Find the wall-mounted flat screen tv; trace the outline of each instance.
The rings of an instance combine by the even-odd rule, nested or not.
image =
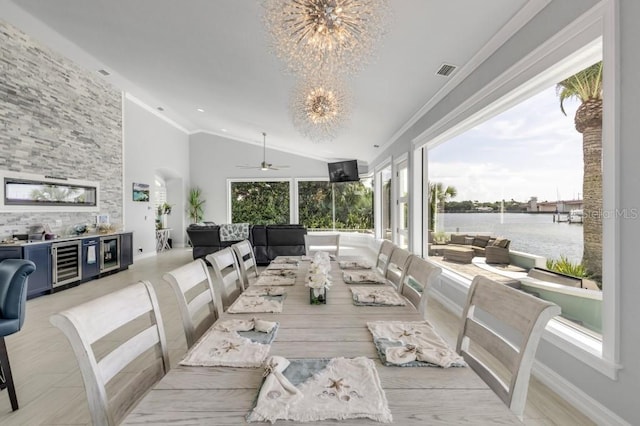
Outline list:
[[[329,175],[330,182],[344,182],[359,181],[359,177],[358,170],[357,160],[347,160],[338,162],[328,163],[328,167]]]

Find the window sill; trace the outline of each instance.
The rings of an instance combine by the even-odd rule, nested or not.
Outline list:
[[[541,338],[609,378],[613,380],[617,380],[618,371],[623,367],[619,364],[603,358],[602,351],[602,340],[586,334],[557,320],[550,320]],[[463,307],[447,296],[452,291],[447,291],[444,287],[448,287],[457,295],[467,294],[472,279],[451,270],[444,269],[441,278],[432,290],[438,293],[437,297],[446,306],[456,314],[461,315]]]
[[[618,372],[622,366],[609,360],[604,359],[602,355],[602,341],[593,337],[584,334],[579,331],[556,320],[551,320],[546,328],[542,338],[567,353],[609,378],[617,381]]]

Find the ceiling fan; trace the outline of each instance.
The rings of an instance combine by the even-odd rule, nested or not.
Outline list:
[[[289,166],[283,165],[274,166],[272,163],[267,163],[266,158],[266,132],[262,132],[263,138],[263,160],[259,166],[237,165],[236,167],[247,169],[259,169],[264,171],[273,170],[278,170],[290,167]]]

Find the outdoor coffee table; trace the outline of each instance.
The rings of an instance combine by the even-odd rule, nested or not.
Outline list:
[[[460,247],[451,247],[443,249],[443,257],[444,259],[462,263],[471,263],[474,256],[474,251],[472,248]]]

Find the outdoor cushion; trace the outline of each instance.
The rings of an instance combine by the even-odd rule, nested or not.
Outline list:
[[[490,238],[491,237],[485,236],[477,236],[475,237],[474,237],[472,245],[478,247],[485,248],[487,245]]]
[[[500,238],[496,238],[492,245],[498,247],[506,248],[508,247],[510,242],[508,239]]]
[[[450,241],[451,244],[465,244],[465,241],[466,235],[458,234],[451,234]]]

